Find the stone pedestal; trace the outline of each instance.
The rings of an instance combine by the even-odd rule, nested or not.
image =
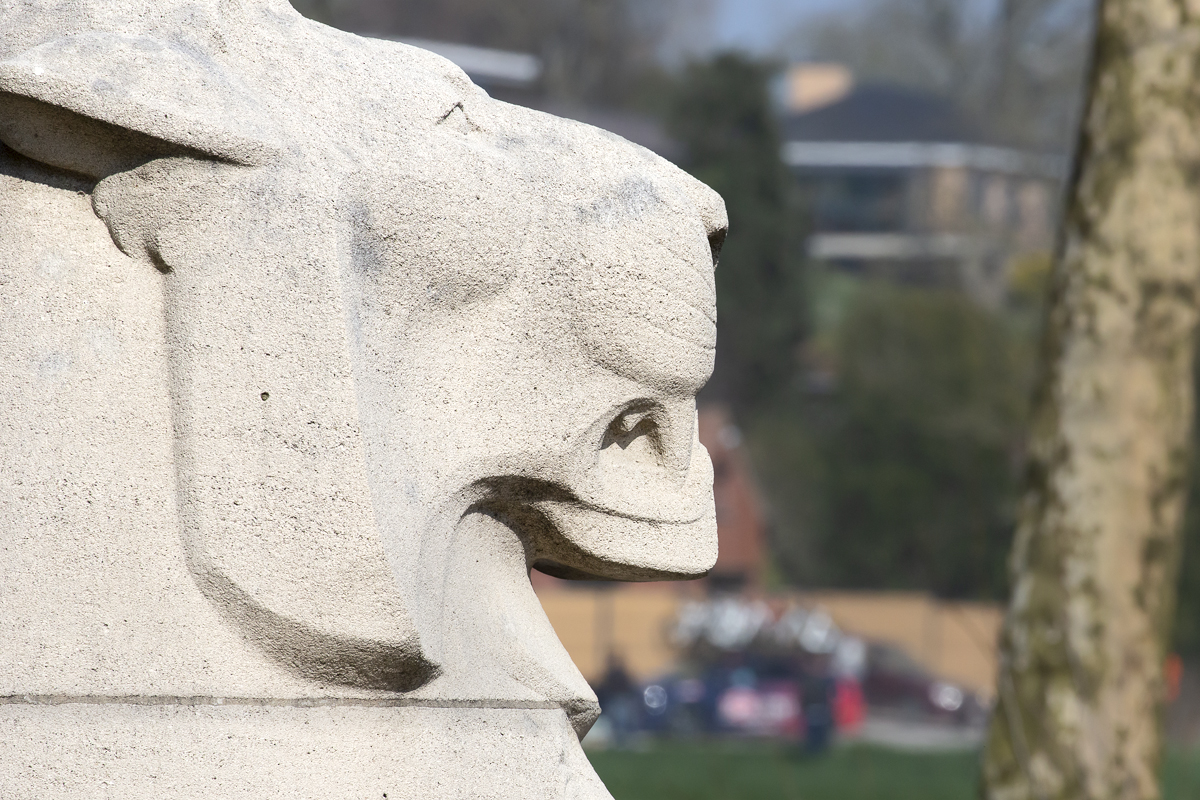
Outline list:
[[[426,800],[430,798],[562,798],[594,800],[610,797],[577,745],[577,738],[561,709],[439,708],[314,701],[302,705],[231,698],[51,698],[7,699],[0,703],[0,767],[4,798],[89,797],[122,800],[198,797],[243,800],[283,797],[299,800]]]

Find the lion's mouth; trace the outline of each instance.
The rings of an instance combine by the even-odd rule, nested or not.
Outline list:
[[[649,515],[642,509],[597,502],[600,498],[582,497],[558,485],[524,478],[487,481],[486,498],[473,506],[500,517],[526,541],[529,565],[554,576],[572,579],[641,581],[692,578],[706,574],[715,563],[717,552],[716,523],[711,491],[711,472],[700,470],[696,480],[659,495],[661,512]]]
[[[538,509],[552,524],[558,535],[544,547],[533,566],[544,572],[561,577],[586,577],[595,579],[647,581],[701,577],[711,569],[716,560],[717,546],[715,515],[711,513],[689,522],[669,522],[640,519],[603,512],[580,504],[548,502],[539,505]]]

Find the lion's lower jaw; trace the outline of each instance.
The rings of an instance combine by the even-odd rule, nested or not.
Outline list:
[[[474,509],[462,515],[450,535],[436,537],[445,547],[435,556],[424,548],[417,593],[410,602],[423,652],[439,670],[437,678],[405,695],[433,703],[489,705],[495,707],[547,706],[562,709],[579,737],[584,735],[600,713],[596,697],[558,639],[529,583],[528,551],[519,531],[502,515]]]

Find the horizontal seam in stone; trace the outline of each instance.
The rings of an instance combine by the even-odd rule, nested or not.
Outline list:
[[[418,698],[341,698],[337,697],[287,698],[224,697],[204,696],[96,695],[45,695],[24,694],[0,696],[0,705],[67,705],[71,704],[100,705],[185,706],[247,706],[311,708],[316,707],[441,708],[524,709],[560,709],[561,705],[548,701],[487,700],[434,700]]]

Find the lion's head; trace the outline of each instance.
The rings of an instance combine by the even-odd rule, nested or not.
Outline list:
[[[0,140],[28,157],[98,179],[92,205],[123,252],[164,273],[180,511],[188,563],[209,600],[283,667],[326,682],[447,699],[559,703],[582,732],[596,716],[595,698],[559,646],[528,585],[532,567],[567,578],[641,580],[701,576],[717,556],[709,458],[696,437],[694,396],[711,372],[715,342],[713,268],[726,223],[719,196],[663,160],[603,131],[491,100],[448,61],[405,45],[361,39],[303,20],[279,0],[258,2],[94,3],[67,18],[30,5],[15,12],[0,69]]]

